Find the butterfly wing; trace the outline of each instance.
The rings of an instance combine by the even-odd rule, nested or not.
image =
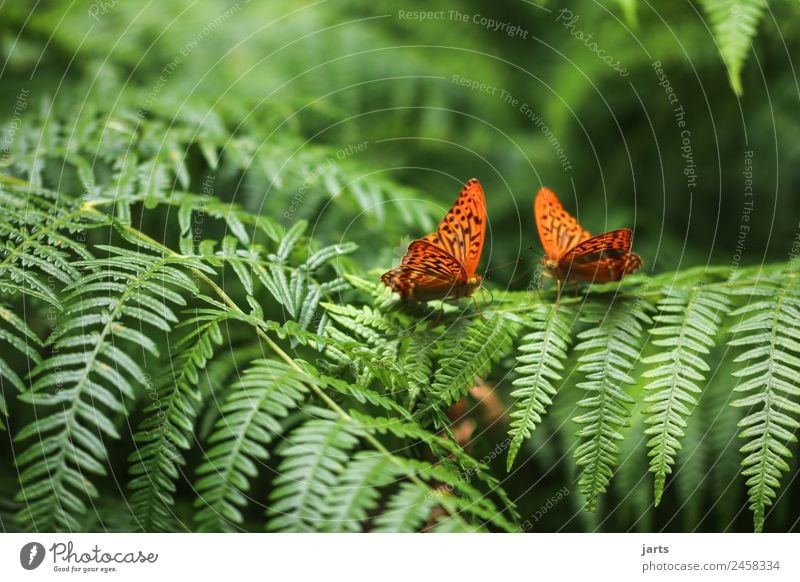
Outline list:
[[[534,204],[534,212],[537,228],[541,242],[548,259],[559,259],[578,244],[590,239],[591,235],[580,226],[576,219],[569,214],[563,207],[554,192],[546,188],[542,188],[538,191]]]
[[[643,263],[641,257],[631,251],[632,230],[626,228],[615,230],[589,238],[577,245],[559,259],[559,270],[565,273],[565,279],[582,279],[601,283],[620,280],[623,276],[640,268]]]
[[[381,281],[398,293],[404,300],[425,301],[459,295],[459,291],[466,287],[467,277],[464,267],[452,256],[443,249],[422,238],[411,242],[400,266],[382,274]]]
[[[422,239],[442,249],[462,265],[468,277],[475,275],[481,255],[484,242],[486,226],[486,206],[484,193],[478,180],[473,178],[467,182],[461,191],[458,198],[439,225],[437,232],[428,235]]]

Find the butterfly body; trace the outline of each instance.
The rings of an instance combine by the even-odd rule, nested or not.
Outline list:
[[[625,228],[619,229],[595,236],[584,230],[577,221],[563,207],[554,193],[546,188],[542,188],[537,194],[534,205],[534,211],[537,227],[545,254],[541,264],[545,274],[561,283],[586,281],[601,283],[619,281],[626,275],[642,267],[642,259],[631,251],[632,230]]]
[[[402,300],[423,302],[440,299],[456,299],[470,296],[480,287],[482,279],[476,272],[483,246],[486,224],[485,196],[477,179],[471,179],[463,188],[456,202],[441,222],[436,232],[411,242],[399,266],[383,274],[380,280],[399,294]]]

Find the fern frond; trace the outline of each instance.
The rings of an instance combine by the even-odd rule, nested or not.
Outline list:
[[[659,312],[654,318],[657,324],[650,332],[654,337],[652,344],[665,350],[642,359],[643,363],[653,365],[642,374],[651,381],[644,387],[648,395],[644,401],[650,405],[643,409],[650,427],[644,432],[649,436],[650,471],[655,475],[654,488],[654,502],[657,507],[660,503],[667,475],[672,472],[675,456],[680,449],[687,421],[698,401],[696,395],[700,394],[710,368],[703,358],[714,346],[722,319],[730,309],[730,302],[725,294],[708,286],[697,286],[687,289],[669,289],[658,305]]]
[[[391,485],[399,474],[399,470],[390,458],[380,453],[368,451],[359,451],[355,453],[336,483],[329,491],[324,503],[328,510],[325,516],[325,531],[336,532],[363,532],[371,513],[378,509],[381,496],[380,488]]]
[[[36,407],[56,408],[50,415],[39,410],[38,418],[17,434],[18,441],[36,436],[36,441],[16,459],[21,471],[21,490],[17,497],[27,505],[18,517],[26,526],[45,531],[79,529],[78,517],[88,511],[81,494],[93,498],[99,494],[89,475],[104,475],[107,453],[104,438],[118,439],[119,435],[112,416],[126,414],[124,402],[135,397],[134,385],[142,385],[147,376],[138,363],[120,348],[125,342],[132,342],[151,356],[158,356],[156,344],[144,333],[143,329],[168,331],[177,319],[169,304],[184,304],[182,293],[196,293],[196,287],[190,277],[171,265],[177,258],[130,251],[115,247],[97,247],[109,252],[109,258],[80,262],[76,265],[86,273],[69,286],[64,308],[46,343],[54,354],[32,370],[33,385],[20,398]]]
[[[220,410],[221,416],[215,425],[215,430],[208,440],[209,448],[206,452],[204,463],[196,470],[200,478],[196,484],[198,495],[194,504],[198,510],[195,517],[199,524],[200,531],[218,531],[231,530],[243,524],[243,516],[238,508],[247,505],[250,480],[258,475],[257,462],[265,462],[269,457],[267,447],[282,430],[280,420],[293,411],[304,398],[307,390],[294,370],[284,363],[268,360],[257,360],[247,368],[239,381],[235,383]]]
[[[583,353],[578,360],[578,369],[586,379],[576,385],[590,393],[577,404],[587,411],[573,419],[583,427],[577,432],[582,442],[574,451],[575,462],[582,470],[579,482],[579,489],[586,498],[586,509],[593,512],[596,508],[598,496],[605,491],[618,462],[619,444],[623,437],[620,431],[628,420],[633,399],[624,391],[624,385],[635,383],[630,373],[639,356],[642,339],[642,326],[650,321],[640,304],[626,299],[618,299],[610,305],[595,303],[589,304],[583,312],[581,320],[592,327],[578,334],[579,343],[575,350]]]
[[[499,510],[487,495],[470,484],[476,478],[484,483],[489,493],[496,494],[503,502],[505,511],[514,518],[518,517],[515,505],[486,465],[474,459],[452,440],[433,433],[421,427],[418,423],[398,419],[370,416],[353,410],[349,413],[358,424],[359,429],[371,434],[384,434],[389,433],[413,443],[425,443],[439,458],[455,460],[455,466],[447,461],[435,466],[431,466],[418,463],[414,465],[415,471],[421,475],[448,485],[451,491],[456,491],[463,495],[463,499],[453,497],[453,502],[468,514],[476,516],[507,531],[514,531],[514,527],[503,515],[503,511]]]
[[[41,362],[41,357],[37,350],[43,344],[36,334],[27,324],[24,320],[15,314],[10,306],[0,303],[0,323],[5,324],[0,327],[0,345],[5,345],[12,349],[13,354],[19,353],[24,357],[25,367],[29,370]],[[5,397],[6,385],[11,387],[21,394],[26,391],[25,383],[15,368],[22,367],[13,365],[7,357],[7,351],[3,348],[0,352],[0,430],[6,430],[5,419],[8,415],[8,410]]]
[[[566,307],[555,308],[548,305],[539,305],[530,315],[526,325],[534,330],[523,337],[516,349],[520,352],[516,359],[519,364],[515,369],[518,376],[513,382],[517,389],[511,393],[511,397],[516,398],[515,411],[510,414],[511,422],[509,432],[510,442],[507,459],[507,470],[510,470],[524,440],[530,437],[540,421],[557,390],[554,384],[560,381],[569,346],[571,342],[570,326],[575,316],[573,311]]]
[[[430,517],[431,513],[438,503],[437,497],[433,495],[427,490],[409,482],[402,482],[399,487],[398,492],[393,495],[380,515],[376,517],[373,532],[413,532],[420,531]]]
[[[418,398],[426,388],[430,386],[433,369],[433,361],[431,355],[437,337],[432,331],[423,329],[414,332],[408,340],[403,343],[402,353],[400,357],[400,367],[407,372],[407,389],[406,400],[409,409],[413,410]]]
[[[5,219],[0,222],[0,238],[4,241],[0,248],[0,292],[14,294],[24,287],[26,293],[33,294],[59,308],[61,304],[54,290],[72,284],[80,275],[74,263],[76,259],[88,260],[93,257],[85,244],[72,235],[77,232],[108,225],[108,219],[100,213],[83,208],[78,202],[57,206],[45,197],[30,192],[8,191],[0,184],[0,211]]]
[[[702,5],[710,21],[712,31],[724,63],[727,69],[731,86],[738,96],[742,94],[741,71],[757,32],[758,25],[767,6],[767,0],[700,0]]]
[[[790,469],[785,459],[792,457],[787,444],[797,441],[796,433],[800,426],[800,387],[796,384],[800,373],[800,291],[799,275],[795,272],[754,282],[751,286],[731,290],[733,295],[747,296],[751,302],[735,310],[731,315],[743,317],[730,331],[735,336],[728,344],[747,348],[733,361],[743,366],[732,375],[742,380],[733,390],[746,394],[732,402],[730,406],[747,408],[747,415],[739,422],[740,438],[747,439],[747,443],[739,450],[746,455],[741,463],[741,473],[745,478],[756,532],[763,531],[766,511],[773,502],[779,488],[781,475]]]
[[[397,331],[394,322],[381,312],[366,305],[359,307],[348,305],[340,305],[328,303],[321,304],[326,310],[333,321],[337,323],[345,331],[350,333],[355,337],[359,337],[372,345],[380,345],[385,343],[385,337],[387,333]]]
[[[483,317],[477,317],[461,329],[459,334],[454,337],[449,337],[444,340],[439,358],[439,366],[434,375],[431,394],[435,404],[439,403],[452,404],[464,396],[475,383],[475,378],[486,374],[493,363],[498,361],[511,351],[513,340],[519,328],[519,319],[512,314],[495,311]]]
[[[270,519],[267,525],[269,530],[289,532],[309,532],[325,528],[327,510],[325,500],[330,489],[335,486],[345,469],[349,451],[359,442],[358,433],[351,424],[324,409],[308,408],[308,412],[318,417],[305,423],[290,433],[284,445],[279,449],[279,453],[284,459],[278,467],[279,476],[275,478],[270,496],[271,502],[268,512]]]
[[[160,382],[159,387],[150,387],[152,402],[143,410],[147,415],[138,427],[134,437],[136,449],[129,457],[131,479],[127,485],[131,491],[130,502],[139,530],[144,531],[175,531],[173,511],[175,482],[185,461],[182,451],[190,450],[196,407],[200,400],[199,387],[200,373],[223,340],[220,323],[229,316],[225,311],[200,314],[185,320],[180,327],[194,326],[174,347],[181,352]]]

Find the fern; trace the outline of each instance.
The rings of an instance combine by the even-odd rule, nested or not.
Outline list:
[[[359,433],[348,422],[322,409],[310,409],[309,412],[320,417],[303,424],[289,435],[285,444],[279,451],[284,460],[279,466],[273,489],[270,496],[271,502],[268,513],[271,518],[268,524],[268,529],[293,532],[312,531],[326,528],[326,506],[324,502],[328,492],[335,484],[344,471],[348,453],[358,442]]]
[[[782,474],[790,469],[785,459],[792,456],[786,444],[798,441],[795,433],[800,427],[797,417],[800,413],[800,389],[797,385],[797,379],[800,374],[800,343],[797,339],[800,332],[800,289],[797,272],[789,272],[779,277],[757,280],[748,286],[731,290],[734,295],[746,296],[753,301],[733,311],[732,316],[743,316],[730,330],[734,337],[728,344],[747,348],[734,361],[743,365],[732,375],[743,380],[733,390],[746,394],[732,402],[731,406],[746,408],[748,413],[739,423],[741,430],[740,437],[748,441],[740,450],[744,455],[741,474],[747,478],[748,494],[756,531],[763,531],[767,507],[773,504]]]
[[[494,312],[487,315],[475,318],[463,329],[443,339],[439,355],[439,366],[435,373],[431,387],[431,396],[436,404],[441,403],[452,404],[465,395],[468,389],[474,385],[476,376],[484,376],[493,364],[511,351],[513,339],[519,327],[519,319],[510,313]]]
[[[173,511],[175,484],[182,466],[186,463],[182,451],[190,450],[194,419],[200,398],[198,386],[201,371],[214,353],[214,348],[223,342],[220,323],[228,317],[227,312],[209,311],[187,319],[180,327],[195,326],[192,330],[177,342],[175,348],[181,352],[162,379],[158,388],[154,386],[149,387],[151,403],[144,409],[146,417],[140,424],[134,436],[136,450],[129,456],[131,480],[127,483],[131,492],[130,502],[139,529],[143,531],[171,531],[175,528]]]
[[[41,363],[41,358],[37,350],[41,347],[42,342],[33,330],[6,305],[0,304],[0,322],[7,324],[0,328],[0,342],[13,349],[13,353],[21,354],[25,358],[26,369]],[[25,383],[8,359],[4,349],[0,357],[0,429],[6,430],[5,419],[8,415],[5,390],[8,383],[16,392],[23,393],[26,389]]]
[[[511,422],[509,433],[511,438],[507,459],[507,470],[510,470],[524,440],[530,437],[546,410],[557,390],[553,383],[559,382],[571,340],[570,325],[574,315],[573,311],[565,307],[559,309],[541,304],[529,317],[529,327],[534,329],[521,339],[518,350],[521,354],[516,357],[520,365],[515,369],[519,377],[512,382],[518,389],[510,393],[516,400],[516,410],[510,414]]]
[[[650,405],[643,411],[648,417],[646,422],[652,426],[644,432],[651,437],[647,444],[651,458],[650,471],[655,474],[654,491],[654,502],[656,506],[660,503],[667,475],[671,473],[676,454],[680,449],[688,418],[697,403],[696,394],[702,393],[702,385],[710,368],[703,358],[714,346],[722,318],[729,311],[730,303],[724,293],[704,286],[696,286],[689,289],[670,289],[658,305],[659,312],[654,318],[658,325],[650,330],[654,346],[669,349],[642,359],[643,363],[655,365],[642,374],[650,380],[645,389],[649,394],[644,400]]]
[[[400,472],[390,458],[379,453],[364,451],[356,452],[338,479],[335,486],[329,490],[324,505],[327,509],[324,530],[334,532],[363,532],[372,512],[379,508],[381,497],[381,489],[392,484]],[[397,531],[414,531],[412,530],[393,530]]]
[[[757,33],[757,28],[767,6],[767,0],[701,0],[702,5],[710,21],[712,31],[724,63],[728,71],[728,75],[731,86],[737,95],[741,95],[743,90],[741,82],[741,72],[749,50]]]
[[[303,399],[307,390],[298,377],[296,372],[283,363],[267,360],[260,360],[252,363],[239,381],[235,383],[221,408],[222,415],[215,425],[215,430],[208,440],[210,448],[205,454],[205,462],[196,470],[200,478],[196,484],[198,495],[194,505],[199,509],[196,515],[200,531],[215,531],[228,530],[243,524],[243,517],[238,508],[246,505],[248,499],[246,495],[250,488],[249,480],[258,474],[257,462],[266,462],[269,458],[267,447],[276,435],[283,431],[280,421],[296,408]]]
[[[59,308],[61,304],[55,290],[73,283],[80,276],[73,262],[77,259],[88,260],[92,258],[91,252],[74,235],[79,232],[108,225],[108,220],[103,215],[68,199],[65,204],[57,204],[49,192],[26,189],[0,183],[0,210],[5,218],[0,224],[0,235],[4,242],[0,247],[0,291],[15,295],[22,290]]]
[[[168,331],[177,318],[167,304],[185,302],[175,289],[195,294],[196,288],[191,279],[172,266],[173,257],[133,252],[118,247],[98,246],[109,254],[109,259],[95,259],[77,264],[85,273],[66,289],[71,292],[65,300],[65,307],[46,342],[54,355],[40,363],[32,372],[32,385],[20,398],[37,408],[54,409],[49,415],[40,410],[37,419],[16,435],[18,441],[36,437],[36,441],[16,459],[21,469],[19,500],[27,504],[18,517],[24,524],[37,530],[63,529],[73,531],[80,528],[78,518],[88,510],[80,495],[97,498],[98,492],[89,475],[105,475],[107,454],[104,438],[118,439],[119,435],[112,416],[126,414],[125,401],[135,399],[135,384],[140,384],[146,376],[139,364],[119,347],[117,341],[133,342],[152,356],[158,356],[156,344],[137,327]],[[136,327],[125,323],[125,319],[136,321]]]
[[[400,486],[398,491],[389,500],[386,508],[375,521],[374,532],[410,532],[419,531],[425,525],[437,503],[437,499],[427,491],[409,482],[403,482]]]
[[[618,442],[624,439],[621,430],[628,420],[633,399],[622,389],[625,384],[633,384],[634,380],[630,375],[631,370],[638,358],[642,336],[642,325],[649,322],[649,318],[638,303],[620,298],[609,306],[594,303],[587,305],[581,319],[592,327],[578,334],[579,343],[575,349],[584,353],[578,358],[579,370],[586,379],[576,385],[590,393],[577,404],[587,411],[573,419],[583,427],[577,432],[582,442],[574,451],[575,462],[583,469],[579,481],[579,489],[586,498],[586,509],[593,512],[596,508],[598,496],[606,490],[618,460],[619,448]]]
[[[409,409],[413,409],[419,397],[430,384],[431,376],[433,372],[433,360],[431,354],[436,339],[436,335],[431,330],[416,330],[405,344],[401,358],[401,368],[408,371],[408,384],[406,401]]]

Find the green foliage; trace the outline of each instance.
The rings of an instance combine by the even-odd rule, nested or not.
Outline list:
[[[578,370],[585,379],[576,385],[590,393],[577,404],[586,411],[573,419],[582,426],[578,433],[581,441],[574,454],[576,464],[582,468],[579,484],[580,491],[586,498],[586,509],[592,511],[596,510],[598,494],[605,492],[615,467],[618,463],[619,443],[624,438],[620,431],[627,423],[630,413],[630,405],[635,401],[624,391],[624,386],[636,382],[630,374],[640,355],[643,325],[649,323],[649,318],[642,308],[642,304],[623,297],[615,299],[610,305],[595,303],[587,305],[581,317],[583,322],[590,325],[589,329],[579,332],[576,350],[580,352]]]
[[[106,475],[107,447],[104,440],[121,438],[114,417],[128,414],[124,403],[135,398],[135,384],[141,384],[147,376],[139,363],[122,347],[127,343],[137,346],[143,353],[158,358],[159,350],[155,342],[143,332],[168,331],[178,319],[169,304],[185,305],[181,292],[195,293],[197,289],[190,278],[171,264],[176,261],[169,255],[160,255],[100,244],[96,247],[109,257],[77,262],[81,276],[65,288],[64,306],[46,342],[51,354],[31,371],[31,386],[20,398],[38,410],[37,419],[16,434],[17,441],[34,440],[16,460],[21,470],[19,499],[26,503],[19,517],[34,528],[46,531],[55,529],[80,530],[79,519],[88,509],[80,494],[93,498],[99,494],[89,475]]]
[[[318,413],[320,417],[307,422],[288,435],[285,445],[279,452],[285,459],[278,467],[279,476],[274,481],[269,510],[270,519],[268,526],[271,530],[295,532],[325,530],[326,526],[326,513],[332,509],[326,502],[329,491],[336,487],[336,483],[345,471],[348,453],[358,442],[358,435],[345,420],[331,415],[323,410],[318,411],[311,409],[309,413]]]
[[[562,488],[571,494],[550,510],[536,528],[629,530],[700,529],[750,530],[749,505],[757,531],[795,527],[784,510],[798,494],[797,458],[800,292],[795,265],[783,264],[797,225],[748,212],[748,261],[762,243],[768,262],[735,268],[717,243],[740,218],[740,205],[723,203],[704,181],[688,190],[684,150],[676,147],[675,95],[685,113],[699,176],[720,175],[720,192],[740,192],[743,142],[764,167],[796,153],[795,79],[779,59],[797,52],[795,8],[776,3],[772,21],[762,0],[701,1],[736,94],[748,53],[757,45],[769,93],[748,85],[746,108],[716,76],[722,71],[700,11],[628,1],[573,7],[579,28],[627,68],[627,79],[555,19],[560,12],[511,3],[495,6],[497,22],[515,23],[550,48],[530,66],[529,43],[468,22],[425,23],[354,17],[332,2],[294,17],[277,3],[247,3],[185,55],[187,37],[218,17],[218,2],[201,2],[191,11],[170,0],[143,9],[118,2],[86,36],[87,1],[47,5],[29,15],[22,4],[0,8],[4,103],[22,99],[25,106],[0,120],[0,426],[6,434],[0,454],[0,528],[35,531],[515,531]],[[560,193],[568,182],[581,202],[581,221],[594,233],[604,222],[637,227],[636,249],[654,271],[556,298],[551,288],[521,290],[508,263],[535,235],[530,217],[531,167]],[[381,272],[398,261],[409,239],[431,231],[462,181],[474,174],[484,181],[491,221],[480,272],[493,299],[405,305],[378,281]],[[453,75],[502,89],[537,113],[543,126],[489,92],[467,90]],[[793,197],[769,200],[770,182],[759,182],[759,207],[796,211]],[[742,117],[748,132],[719,137],[714,120]],[[796,184],[796,167],[783,163],[773,180]],[[544,125],[575,164],[565,170]],[[380,0],[369,10],[396,14],[396,5]],[[605,171],[599,196],[596,167],[578,160],[595,160]],[[652,72],[660,60],[671,95]],[[474,0],[461,8],[477,15],[486,6]],[[756,31],[776,26],[755,46]],[[701,80],[705,99],[692,99]],[[498,167],[506,184],[492,183]],[[720,228],[704,228],[712,215]]]
[[[0,321],[3,325],[0,329],[0,339],[3,345],[12,348],[12,353],[21,354],[30,364],[35,365],[40,363],[41,359],[37,350],[41,347],[42,342],[23,320],[12,311],[10,306],[0,304]],[[6,356],[2,355],[0,359],[0,416],[0,429],[6,430],[5,417],[8,413],[5,395],[5,390],[8,385],[15,390],[21,393],[26,391],[25,384],[22,379]],[[6,353],[4,348],[2,354]]]
[[[484,445],[457,440],[459,417],[450,417],[480,379],[513,401],[507,440],[486,448],[506,453],[508,471],[561,397],[573,402],[575,388],[582,389],[577,436],[566,434],[564,445],[572,450],[581,499],[592,512],[620,470],[620,486],[632,489],[630,519],[649,507],[638,472],[647,459],[655,480],[655,504],[667,493],[666,479],[678,462],[687,466],[680,490],[696,490],[706,477],[697,471],[706,446],[692,409],[710,406],[749,410],[740,423],[745,455],[740,471],[747,484],[757,530],[761,530],[788,464],[798,422],[796,324],[800,299],[795,271],[774,267],[720,281],[713,270],[695,270],[654,278],[631,278],[611,296],[598,287],[590,299],[563,296],[556,309],[546,294],[510,293],[490,305],[405,305],[345,259],[355,245],[320,245],[310,239],[302,220],[288,229],[208,196],[184,195],[180,199],[178,250],[157,241],[124,218],[102,211],[119,208],[118,199],[67,205],[49,231],[16,245],[22,258],[27,244],[42,259],[53,244],[56,260],[32,262],[24,280],[12,269],[6,270],[0,338],[26,361],[5,354],[0,369],[9,413],[27,405],[37,412],[35,420],[13,432],[14,441],[30,443],[15,459],[20,469],[17,520],[22,529],[81,531],[88,507],[100,499],[108,467],[114,468],[123,426],[138,417],[129,456],[129,518],[117,521],[144,531],[216,531],[260,529],[257,506],[266,504],[270,531],[516,531],[520,514],[493,471],[497,451],[479,461],[463,448]],[[748,350],[732,358],[743,396],[731,402],[701,398],[724,321],[740,316],[729,344]],[[220,243],[189,237],[192,217],[211,208],[206,217],[232,230]],[[272,353],[250,362],[230,384],[231,363],[212,373],[228,345],[243,340],[236,353]],[[57,317],[41,347],[37,331],[18,316],[20,301]],[[59,241],[75,227],[73,219],[111,245],[84,236],[67,246]],[[192,485],[194,514],[182,509],[182,489]],[[148,210],[143,198],[131,204],[131,216]],[[35,225],[43,219],[35,212],[17,217]],[[196,423],[199,412],[214,422],[205,430]],[[33,203],[45,206],[52,195],[44,191]],[[703,410],[699,418],[722,418],[718,412]],[[692,455],[679,455],[686,437]],[[643,366],[639,391],[634,369]],[[646,329],[654,340],[645,348]]]
[[[512,439],[509,447],[506,470],[510,470],[524,440],[530,437],[557,392],[555,384],[561,380],[570,340],[570,326],[575,317],[574,312],[567,307],[553,308],[541,304],[529,317],[528,326],[534,330],[524,336],[519,344],[517,360],[520,365],[515,369],[519,377],[512,383],[519,388],[509,395],[516,399],[516,410],[510,414],[511,422],[509,435]]]
[[[196,470],[200,478],[196,484],[198,495],[195,504],[199,510],[196,516],[201,531],[221,531],[243,525],[243,516],[238,508],[247,504],[247,493],[251,486],[249,480],[259,475],[256,462],[263,463],[269,459],[268,447],[275,435],[283,433],[280,421],[297,408],[307,391],[294,370],[284,363],[267,360],[259,360],[249,365],[220,408],[220,418],[215,425],[215,430],[207,440],[210,447],[205,454],[205,462]]]
[[[744,92],[741,81],[741,72],[756,34],[759,23],[767,6],[767,0],[701,0],[701,4],[708,17],[715,40],[724,63],[727,68],[730,84],[738,96]]]
[[[645,389],[649,394],[645,399],[649,406],[643,411],[648,417],[646,422],[652,426],[644,432],[651,437],[647,444],[650,450],[650,470],[655,474],[654,493],[654,505],[660,504],[667,474],[671,473],[677,451],[681,449],[680,439],[684,436],[687,420],[697,402],[696,394],[700,394],[710,368],[703,358],[714,347],[723,315],[729,312],[730,304],[725,293],[703,287],[694,287],[687,289],[670,289],[658,303],[658,314],[653,318],[658,325],[649,331],[655,338],[652,345],[670,349],[642,359],[643,363],[656,365],[644,372],[643,377],[650,379]]]
[[[513,337],[517,332],[519,320],[510,313],[493,312],[487,315],[480,314],[465,326],[457,328],[443,337],[439,351],[439,367],[434,376],[431,387],[432,397],[436,402],[452,404],[464,396],[469,388],[475,384],[475,378],[486,374],[493,363],[498,361],[511,351]]]
[[[747,348],[734,361],[743,365],[732,375],[742,380],[733,390],[744,395],[731,402],[732,406],[746,408],[748,413],[738,424],[742,430],[739,436],[748,441],[740,450],[744,454],[742,475],[747,478],[748,493],[756,531],[763,531],[766,511],[776,497],[782,474],[791,469],[785,460],[793,455],[787,444],[797,442],[796,432],[800,426],[800,389],[797,385],[800,366],[800,291],[797,273],[792,271],[733,290],[734,294],[747,297],[747,304],[734,311],[731,316],[742,316],[740,321],[729,330],[735,335],[728,344]]]
[[[132,493],[130,501],[138,528],[143,531],[170,531],[176,528],[173,517],[175,482],[181,469],[186,463],[182,451],[191,450],[197,404],[201,401],[198,386],[201,372],[214,354],[215,349],[223,340],[220,324],[227,314],[223,313],[200,314],[186,319],[180,326],[194,328],[176,343],[175,349],[179,354],[164,375],[159,387],[148,386],[150,403],[143,410],[145,417],[134,436],[136,449],[129,457],[131,479],[128,486]]]

